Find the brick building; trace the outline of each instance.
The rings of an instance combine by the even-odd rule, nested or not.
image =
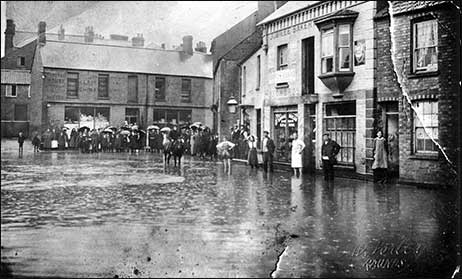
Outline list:
[[[342,147],[338,157],[338,168],[350,172],[365,175],[368,171],[367,155],[370,148],[367,143],[373,139],[373,109],[375,66],[373,18],[377,9],[377,2],[359,1],[293,1],[284,5],[259,23],[263,33],[263,44],[261,48],[242,63],[242,101],[249,119],[253,119],[252,132],[257,135],[263,130],[268,130],[276,145],[275,160],[282,164],[290,164],[290,144],[294,131],[303,136],[306,145],[304,157],[305,170],[320,169],[320,157],[323,133],[329,133]]]
[[[193,36],[184,36],[181,50],[152,49],[144,47],[144,37],[138,33],[130,42],[126,36],[114,35],[108,40],[96,35],[92,27],[86,27],[84,35],[66,35],[62,27],[58,34],[49,34],[45,32],[45,22],[39,24],[39,30],[30,70],[30,96],[27,111],[31,131],[42,130],[46,128],[66,126],[70,128],[86,125],[92,128],[100,128],[110,125],[120,126],[126,121],[145,127],[153,123],[162,126],[181,125],[199,121],[208,126],[212,126],[212,113],[210,109],[212,102],[212,57],[205,53],[203,43],[198,44],[197,51],[193,51]],[[2,120],[9,117],[3,108],[13,104],[11,96],[4,103],[2,98]],[[15,52],[8,52],[1,62],[17,59]]]
[[[376,128],[382,129],[392,141],[393,167],[402,182],[452,184],[456,176],[455,169],[458,163],[458,149],[460,142],[460,67],[460,7],[456,7],[451,1],[393,1],[391,9],[393,16],[392,37],[390,33],[391,22],[388,6],[378,12],[374,22],[377,40],[377,76],[376,81],[377,93]],[[396,65],[394,69],[391,50],[394,43],[395,53],[394,60]],[[441,149],[433,142],[432,138],[440,145]],[[402,90],[396,77],[400,78]]]

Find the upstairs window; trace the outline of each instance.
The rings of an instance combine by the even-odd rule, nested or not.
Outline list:
[[[341,71],[348,71],[352,68],[350,67],[351,63],[351,50],[350,29],[350,25],[346,24],[342,25],[339,25],[338,34],[338,45],[339,69]]]
[[[71,72],[67,73],[67,96],[70,97],[78,97],[79,81],[79,74],[77,73],[69,73]]]
[[[7,97],[15,97],[17,96],[17,92],[16,88],[17,89],[16,85],[5,85],[5,92],[6,90],[5,95]]]
[[[160,101],[164,101],[165,99],[165,78],[163,77],[156,77],[155,82],[155,100]]]
[[[436,20],[429,20],[425,21],[417,22],[413,24],[413,68],[414,72],[429,71],[436,71],[438,68],[437,59],[438,61],[438,28]]]
[[[333,51],[334,47],[333,36],[333,28],[325,30],[322,33],[322,43],[321,41],[322,48],[321,57],[322,69],[322,73],[328,73],[333,71]]]
[[[17,66],[25,66],[25,57],[23,56],[19,56],[17,59]]]
[[[109,82],[109,75],[107,74],[99,74],[98,77],[98,98],[108,98],[109,96],[108,90]]]
[[[182,79],[182,83],[181,98],[181,102],[191,102],[191,79]]]
[[[138,102],[138,77],[135,75],[131,75],[129,76],[128,77],[128,96],[127,101],[131,103],[135,103]]]
[[[278,46],[277,51],[277,69],[280,70],[286,69],[288,65],[287,57],[288,53],[288,46],[289,45],[286,44]]]

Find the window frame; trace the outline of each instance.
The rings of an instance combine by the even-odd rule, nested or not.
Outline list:
[[[66,96],[69,98],[78,98],[79,96],[79,73],[77,72],[67,72],[66,75]],[[74,94],[70,94],[71,91],[69,89],[69,81],[72,80],[75,82],[75,96]],[[76,78],[70,78],[69,74],[70,75],[76,75]]]
[[[286,43],[277,46],[277,70],[284,70],[288,68],[288,44]]]
[[[348,22],[339,21],[332,24],[325,25],[321,29],[321,41],[320,39],[321,49],[320,53],[321,59],[321,75],[338,73],[341,72],[353,72],[353,22]],[[332,32],[332,41],[333,47],[332,52],[332,56],[323,56],[323,37],[325,33],[330,31]],[[348,46],[340,46],[340,32],[341,26],[348,26]],[[340,59],[341,49],[349,49],[349,60],[348,58],[349,68],[342,68]],[[332,71],[324,71],[323,63],[327,59],[332,57]]]
[[[181,87],[180,102],[183,103],[191,103],[192,84],[192,79],[190,78],[182,78],[181,81]],[[188,81],[189,85],[189,90],[185,90],[183,85],[185,81]],[[188,97],[186,100],[184,92],[188,92]]]
[[[412,154],[419,156],[438,156],[439,152],[436,145],[426,133],[426,128],[432,130],[432,134],[436,128],[438,135],[435,139],[438,143],[439,139],[439,119],[438,114],[439,108],[439,104],[438,100],[432,99],[419,99],[412,102],[413,107],[416,107],[416,105],[429,103],[431,108],[431,114],[422,113],[423,118],[424,116],[429,114],[431,119],[434,114],[436,117],[436,125],[426,125],[422,124],[421,126],[416,126],[418,120],[416,116],[416,112],[411,108],[412,112],[412,131],[411,129],[412,137]],[[425,127],[424,130],[425,138],[424,136],[423,141],[424,149],[422,150],[418,149],[417,136],[417,129],[423,129],[420,127]],[[430,140],[435,150],[426,150],[426,140]],[[433,111],[433,104],[437,105],[436,106],[436,112]]]
[[[22,67],[26,66],[26,60],[25,56],[18,56],[17,59],[17,66]]]
[[[155,101],[165,101],[166,99],[166,77],[156,76],[154,82],[154,97]],[[160,89],[157,87],[158,83],[158,81],[163,81],[163,85],[161,89]],[[159,98],[159,95],[163,96],[161,97],[163,98]],[[159,93],[162,92],[162,95]]]
[[[423,73],[427,73],[438,72],[439,67],[438,63],[439,49],[439,31],[437,19],[430,17],[426,16],[421,18],[415,19],[411,21],[411,30],[412,34],[411,39],[411,55],[410,53],[412,64],[412,70],[411,72],[416,74]],[[436,45],[423,47],[421,48],[416,48],[418,35],[418,31],[417,28],[419,24],[425,23],[426,22],[433,22],[435,28],[436,36],[435,34],[436,40]],[[436,56],[436,63],[435,67],[432,67],[433,64],[430,64],[424,67],[418,67],[417,65],[418,61],[417,56],[417,50],[425,48],[427,49],[431,48],[435,48]]]
[[[109,74],[98,74],[98,99],[109,99],[109,84],[110,80]],[[105,91],[103,96],[101,93],[101,78],[106,78],[106,86]]]
[[[138,103],[139,83],[138,75],[133,75],[131,74],[127,76],[127,102],[130,103]],[[135,92],[135,98],[131,99],[130,98],[130,79],[134,79],[136,81]]]
[[[15,84],[5,84],[5,97],[14,98],[18,97],[17,96],[17,85]],[[14,91],[14,95],[13,93]]]

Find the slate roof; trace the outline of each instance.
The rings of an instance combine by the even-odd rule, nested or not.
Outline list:
[[[212,78],[212,60],[211,55],[199,52],[195,52],[192,56],[186,54],[181,51],[151,49],[131,47],[124,47],[109,45],[90,44],[60,41],[47,41],[45,46],[40,49],[42,61],[44,67],[57,68],[101,71],[141,73],[197,77]]]
[[[288,2],[264,19],[257,24],[257,25],[261,25],[275,20],[296,12],[303,9],[314,5],[322,1],[288,1]]]
[[[429,7],[431,7],[450,2],[451,1],[392,1],[393,9],[393,13],[395,14],[399,14],[413,11]]]

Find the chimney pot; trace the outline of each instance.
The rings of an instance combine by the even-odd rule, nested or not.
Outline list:
[[[87,43],[92,43],[94,41],[95,35],[94,30],[93,32],[93,27],[91,26],[87,26],[85,29],[84,37],[84,41]]]
[[[137,33],[135,38],[134,36],[132,39],[132,46],[139,47],[144,47],[144,39],[141,33]]]
[[[63,25],[61,25],[59,30],[58,33],[58,39],[60,40],[64,40],[65,38],[65,28],[64,30]]]

